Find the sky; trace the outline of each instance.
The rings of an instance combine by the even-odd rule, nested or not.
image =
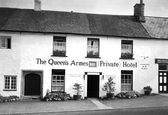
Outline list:
[[[41,0],[42,6],[42,10],[48,10],[61,11],[65,11],[69,12],[71,11],[75,12],[90,13],[102,14],[119,15],[133,15],[134,8],[133,7],[135,4],[140,2],[140,0]],[[143,1],[145,4],[145,16],[162,17],[168,17],[168,0],[143,0]],[[34,7],[34,0],[0,0],[0,7],[5,7],[20,8],[33,9]]]

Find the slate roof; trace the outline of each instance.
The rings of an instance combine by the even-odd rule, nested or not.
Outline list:
[[[32,9],[26,9],[6,8],[0,8],[0,31],[11,31],[26,32],[30,32],[51,33],[55,33],[76,34],[92,35],[111,36],[131,37],[136,38],[151,38],[151,37],[155,38],[160,37],[153,34],[148,31],[151,31],[150,27],[148,27],[150,24],[150,19],[148,18],[145,24],[141,24],[140,22],[136,20],[134,16],[124,16],[93,14],[78,13],[70,12],[47,11],[35,11]]]
[[[157,38],[168,39],[168,18],[154,17],[145,17],[146,21],[147,22],[143,23],[142,24],[147,31],[150,35],[152,38]]]

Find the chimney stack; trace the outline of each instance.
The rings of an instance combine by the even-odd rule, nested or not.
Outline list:
[[[140,4],[135,4],[134,9],[134,15],[137,19],[137,20],[141,22],[145,22],[144,9],[145,3],[144,5],[143,0],[140,0]]]
[[[34,0],[34,10],[37,11],[41,11],[41,0]]]

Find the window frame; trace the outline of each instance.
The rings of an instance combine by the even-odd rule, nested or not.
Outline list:
[[[61,91],[65,91],[65,75],[65,70],[61,69],[52,69],[52,73],[51,84],[51,92]],[[58,81],[60,82],[59,83],[63,81],[63,85],[62,84],[60,85],[55,84],[57,85],[53,85],[53,81],[57,82]],[[57,87],[64,87],[63,88],[63,90],[58,90],[53,90],[53,87],[56,87],[56,88],[57,89]],[[56,78],[56,80],[53,80],[54,75],[56,77],[57,77],[59,76],[60,76],[60,79],[59,80]],[[62,76],[63,78],[64,76],[64,78],[62,81],[61,77]],[[62,88],[61,88],[61,89],[62,89]]]
[[[121,58],[120,59],[135,59],[133,58],[133,40],[121,40]],[[125,52],[123,52],[124,49],[123,49],[123,45],[127,45],[127,47],[130,45],[131,46],[130,51],[128,51],[128,53]],[[127,44],[128,44],[128,45]]]
[[[87,38],[87,58],[100,58],[100,39],[98,38]],[[99,54],[96,55],[91,54],[94,52],[90,51],[89,50],[88,45],[89,41],[98,41],[98,50],[97,48],[98,52],[97,53]],[[90,52],[92,53],[89,53]]]
[[[53,36],[53,55],[52,56],[66,57],[66,36]],[[63,41],[62,43],[64,43],[65,44],[64,49],[65,50],[59,51],[61,49],[56,49],[55,51],[55,46],[56,48],[55,44],[59,42],[56,41],[56,40],[60,41],[58,40]],[[60,43],[61,43],[61,42],[60,42]]]
[[[4,91],[16,91],[17,89],[17,76],[15,75],[4,75]],[[6,82],[6,78],[9,77],[9,84]],[[15,80],[14,84],[12,84],[12,78],[15,78]],[[16,85],[14,87],[16,88],[12,88],[12,85]],[[8,84],[9,86],[5,86]],[[10,88],[7,88],[8,87]]]
[[[11,49],[11,36],[0,36],[0,49]],[[5,41],[5,43],[3,43]],[[2,45],[2,44],[4,44]],[[5,45],[3,46],[3,45]]]
[[[133,91],[133,71],[132,70],[121,70],[121,92],[128,92],[128,91]],[[126,76],[125,75],[127,75],[127,79],[125,79],[124,80],[122,79],[123,74],[125,78],[126,78]],[[128,79],[128,75],[131,75],[131,79]],[[124,83],[122,83],[122,81],[124,81]],[[130,86],[130,87],[126,87],[126,86]],[[127,89],[130,89],[130,90],[127,90]],[[126,82],[128,82],[127,84]],[[130,80],[130,81],[129,80]],[[130,82],[130,83],[129,83]],[[123,88],[124,87],[124,88]],[[123,89],[124,89],[124,90]]]

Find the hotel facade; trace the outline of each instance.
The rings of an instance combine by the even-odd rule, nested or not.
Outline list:
[[[76,93],[73,88],[74,83],[80,83],[82,87],[82,91],[81,93],[83,98],[92,97],[102,97],[107,93],[102,90],[104,84],[109,77],[114,77],[115,85],[115,94],[127,91],[138,91],[139,93],[143,93],[143,87],[151,85],[153,93],[168,93],[168,53],[166,52],[168,49],[168,18],[152,17],[144,16],[144,4],[142,1],[134,6],[134,16],[123,16],[79,13],[69,12],[48,11],[40,10],[40,2],[35,2],[35,9],[0,8],[0,88],[0,94],[4,96],[15,95],[20,97],[31,96],[38,96],[44,97],[47,91],[64,91],[70,94],[71,96]]]

